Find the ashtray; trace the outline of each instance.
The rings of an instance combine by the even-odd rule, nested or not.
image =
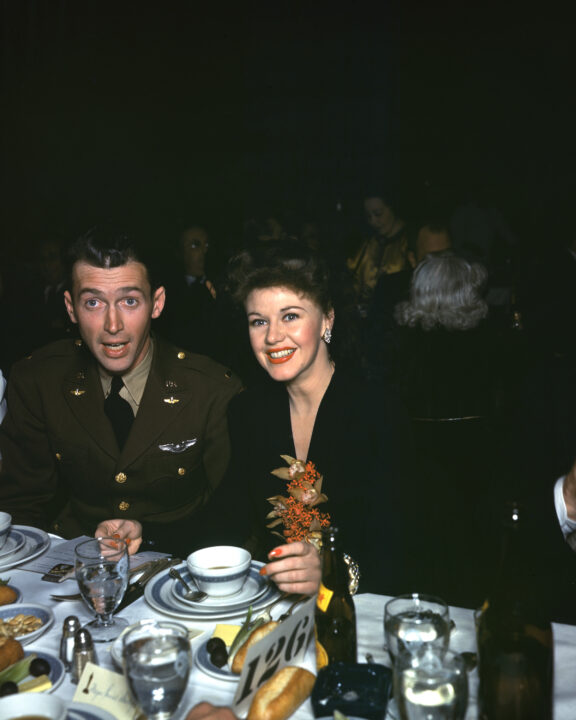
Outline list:
[[[332,716],[335,709],[350,717],[364,718],[368,720],[384,720],[392,685],[393,671],[389,668],[377,663],[359,664],[336,662],[320,670],[311,697],[313,710],[316,718]]]

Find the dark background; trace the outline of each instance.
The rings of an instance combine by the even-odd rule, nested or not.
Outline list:
[[[561,233],[570,231],[576,112],[573,83],[574,29],[566,7],[548,3],[537,12],[521,5],[503,8],[491,3],[351,3],[324,5],[303,2],[207,3],[177,0],[107,3],[37,0],[2,1],[1,148],[2,157],[0,205],[3,249],[26,254],[29,244],[50,235],[67,239],[106,218],[140,224],[161,242],[175,216],[207,217],[224,243],[234,243],[243,218],[264,207],[299,210],[330,219],[339,202],[347,222],[362,231],[361,194],[376,182],[392,182],[400,188],[406,215],[425,197],[454,204],[470,189],[481,189],[503,213],[523,243],[555,242]]]

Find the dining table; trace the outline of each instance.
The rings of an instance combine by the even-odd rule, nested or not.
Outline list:
[[[0,577],[9,577],[11,585],[17,586],[22,594],[22,603],[33,602],[49,607],[54,613],[55,621],[47,631],[24,648],[28,651],[41,651],[58,656],[63,623],[68,616],[76,615],[83,625],[94,618],[80,599],[56,603],[50,596],[55,593],[72,593],[77,591],[77,583],[73,578],[57,584],[43,581],[41,574],[30,569],[35,563],[25,563],[1,572]],[[554,624],[554,720],[574,720],[576,716],[576,626]],[[389,655],[384,645],[383,617],[385,604],[390,598],[384,595],[361,593],[354,596],[357,624],[358,662],[366,662],[371,655],[374,662],[390,665]],[[186,693],[173,720],[183,720],[191,708],[200,701],[208,701],[217,705],[230,705],[234,697],[237,683],[209,676],[193,661]],[[474,609],[450,607],[450,616],[454,623],[450,644],[451,650],[476,653]],[[146,619],[172,619],[150,605],[144,595],[117,613],[131,623]],[[193,657],[203,642],[212,635],[217,621],[180,618],[176,620],[198,633],[191,641]],[[113,643],[95,643],[98,665],[121,674],[112,652]],[[477,720],[477,692],[478,682],[477,669],[469,671],[469,703],[465,720]],[[77,687],[71,680],[70,673],[66,673],[64,681],[52,691],[67,702],[72,702]],[[314,717],[309,699],[293,715],[294,720],[310,720]],[[219,622],[241,624],[245,610],[238,617]],[[53,536],[51,552],[56,549],[61,540]],[[277,606],[277,612],[281,613],[287,604]]]

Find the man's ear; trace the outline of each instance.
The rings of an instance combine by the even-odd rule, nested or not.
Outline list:
[[[407,258],[410,265],[413,269],[415,269],[417,264],[415,253],[413,251],[409,250],[407,254]]]
[[[161,286],[162,287],[157,288],[153,295],[153,306],[151,316],[152,319],[159,317],[162,312],[165,304],[165,288]]]
[[[73,302],[69,291],[66,290],[64,293],[64,298],[66,309],[70,318],[73,323],[77,324],[78,321],[76,317]]]

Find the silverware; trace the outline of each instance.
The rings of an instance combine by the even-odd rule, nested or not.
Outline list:
[[[301,595],[292,603],[286,612],[279,616],[278,622],[282,622],[290,617],[295,607],[309,597],[305,595]]]
[[[208,597],[207,593],[199,590],[193,591],[176,568],[172,567],[169,571],[169,576],[174,579],[181,582],[185,588],[186,592],[184,596],[187,600],[197,602],[201,602]]]

